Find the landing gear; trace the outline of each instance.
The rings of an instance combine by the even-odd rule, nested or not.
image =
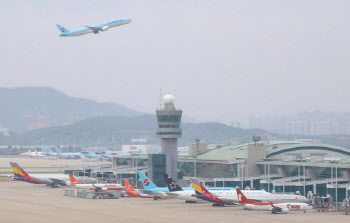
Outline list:
[[[214,207],[223,207],[225,205],[223,204],[219,204],[215,203],[211,205]]]

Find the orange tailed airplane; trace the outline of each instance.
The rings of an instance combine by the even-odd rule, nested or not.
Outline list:
[[[149,198],[153,198],[155,197],[147,194],[141,194],[133,188],[131,184],[127,181],[129,180],[124,179],[124,183],[126,191],[126,194],[130,196],[130,197],[134,197]]]
[[[87,189],[98,191],[116,190],[119,191],[124,189],[124,187],[122,185],[118,184],[84,184],[79,182],[74,178],[72,174],[69,174],[70,179],[71,181],[71,185],[75,186],[76,188]]]

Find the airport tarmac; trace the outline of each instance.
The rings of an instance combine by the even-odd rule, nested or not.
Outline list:
[[[7,223],[31,222],[42,223],[55,223],[70,222],[81,223],[79,222],[89,223],[102,222],[107,223],[112,222],[116,223],[120,222],[124,223],[147,222],[152,223],[177,222],[199,222],[203,223],[210,222],[275,222],[279,221],[288,223],[305,222],[343,222],[348,221],[350,216],[345,215],[343,212],[333,213],[320,213],[313,210],[306,213],[300,212],[291,212],[287,214],[273,214],[267,211],[252,211],[244,210],[240,207],[212,207],[210,203],[191,204],[187,204],[179,200],[159,200],[135,198],[105,199],[107,200],[94,199],[96,200],[63,196],[64,190],[69,188],[50,188],[43,185],[36,185],[25,183],[2,183],[0,186],[0,223]]]

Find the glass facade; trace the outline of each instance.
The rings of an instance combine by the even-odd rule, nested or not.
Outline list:
[[[306,146],[304,147],[296,147],[282,150],[274,152],[271,153],[267,155],[267,158],[269,158],[280,154],[297,151],[302,150],[321,150],[331,152],[339,153],[345,155],[350,156],[350,152],[345,151],[338,149],[327,147],[310,146]]]
[[[158,122],[181,122],[181,115],[157,115],[157,118]]]
[[[166,173],[166,154],[149,154],[148,157],[148,175],[151,180],[159,187],[166,187],[166,185],[163,174]]]
[[[159,128],[178,128],[181,126],[179,125],[159,125]]]
[[[182,132],[157,132],[157,135],[182,135]]]

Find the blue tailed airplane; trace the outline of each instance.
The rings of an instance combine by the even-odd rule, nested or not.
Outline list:
[[[142,172],[138,171],[138,174],[140,178],[142,184],[144,188],[145,189],[140,189],[141,192],[144,193],[152,195],[156,197],[165,198],[171,198],[167,192],[172,192],[168,189],[171,187],[171,183],[170,186],[167,182],[167,187],[158,187]],[[214,188],[210,188],[210,190],[235,190],[235,188],[231,187],[212,187]],[[195,193],[193,187],[184,187],[180,189],[185,191],[190,190],[194,192],[192,193]],[[174,181],[173,185],[173,187],[175,183]],[[173,181],[172,178],[171,181]],[[170,178],[168,175],[167,176]]]
[[[67,37],[78,36],[90,33],[98,34],[96,33],[103,32],[109,30],[109,28],[111,28],[122,25],[130,23],[132,20],[127,18],[123,18],[123,19],[116,20],[105,23],[89,26],[84,26],[86,27],[76,30],[70,31],[66,29],[58,24],[57,25],[58,28],[61,32],[60,37]]]

